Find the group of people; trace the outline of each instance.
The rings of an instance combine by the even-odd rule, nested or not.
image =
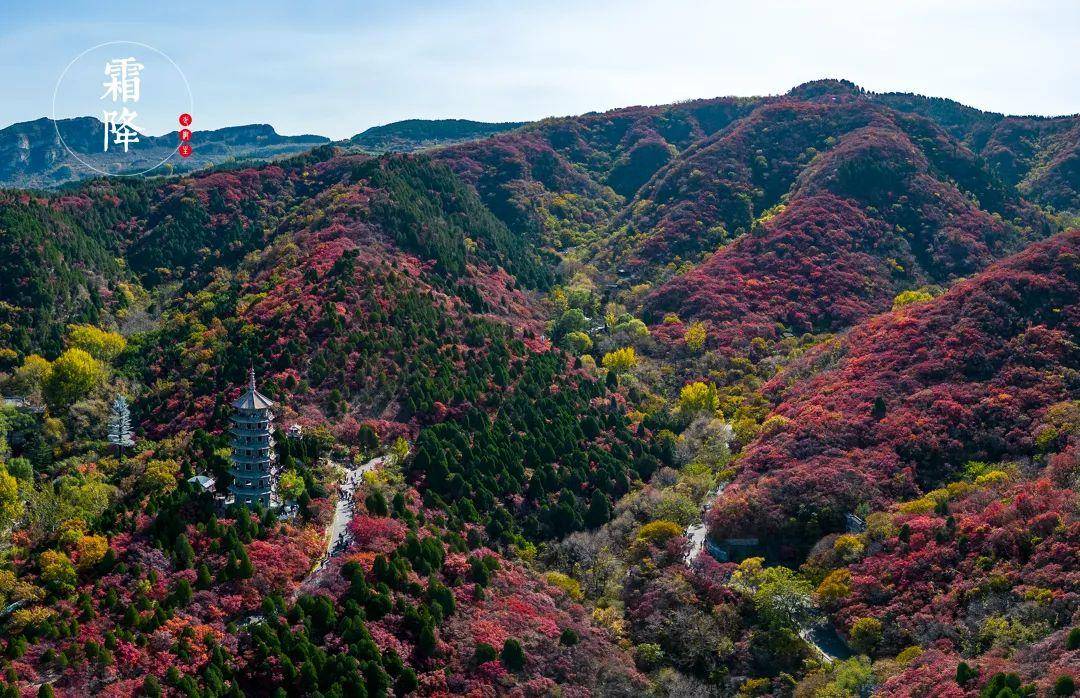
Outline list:
[[[348,472],[339,483],[340,487],[338,495],[339,499],[339,506],[343,506],[345,511],[351,519],[354,508],[354,495],[356,483],[353,472]],[[349,543],[347,530],[343,529],[337,533],[336,538],[331,544],[321,560],[319,565],[326,564],[333,557],[345,551]]]

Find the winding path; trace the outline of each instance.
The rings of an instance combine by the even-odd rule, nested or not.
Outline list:
[[[339,491],[339,496],[333,516],[326,530],[327,545],[325,553],[292,595],[297,596],[318,574],[337,554],[346,548],[352,538],[347,527],[353,516],[353,497],[356,488],[365,473],[376,469],[385,463],[390,456],[384,455],[372,459],[361,465],[346,472]],[[333,465],[333,461],[328,462]]]
[[[722,493],[730,481],[725,481],[719,485],[712,491],[707,496],[701,508],[701,518],[698,522],[688,526],[684,534],[689,543],[687,551],[684,557],[684,561],[687,566],[691,565],[701,552],[708,536],[708,529],[704,519],[716,498]]]
[[[815,617],[812,621],[799,628],[799,635],[813,650],[820,660],[827,664],[852,657],[852,653],[831,623],[820,617]],[[701,509],[702,519],[687,527],[684,535],[688,542],[684,562],[687,567],[691,567],[696,559],[700,555],[708,537],[708,528],[703,520],[714,502],[723,492],[730,481],[722,483],[708,495]]]
[[[383,464],[390,457],[385,455],[374,458],[359,466],[347,472],[341,486],[339,497],[332,520],[327,528],[327,550],[322,562],[316,567],[316,571],[320,568],[334,556],[339,548],[343,548],[350,540],[350,536],[347,526],[353,515],[353,497],[356,488],[365,473],[374,470]]]

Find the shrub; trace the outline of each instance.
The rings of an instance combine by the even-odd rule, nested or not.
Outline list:
[[[694,352],[700,351],[703,347],[707,339],[707,332],[702,322],[695,322],[687,328],[684,334],[684,341],[688,349]]]
[[[602,366],[617,374],[626,372],[633,369],[637,363],[636,351],[631,347],[625,347],[608,353],[603,356],[602,361]]]
[[[664,520],[658,520],[643,525],[638,531],[636,537],[637,541],[652,545],[661,545],[674,537],[683,535],[683,529],[673,522]]]
[[[664,658],[664,653],[660,645],[653,643],[643,643],[636,646],[634,650],[634,654],[635,660],[639,668],[646,671],[652,670],[660,665]]]
[[[500,658],[504,666],[511,671],[519,671],[524,668],[526,660],[525,654],[519,641],[513,638],[507,638],[504,643]]]
[[[493,661],[498,657],[498,651],[490,644],[481,642],[477,644],[474,651],[473,660],[477,665]]]
[[[142,686],[142,695],[146,696],[149,698],[160,698],[162,695],[162,690],[160,684],[155,676],[149,674],[145,679]]]
[[[574,353],[580,355],[588,353],[592,349],[593,343],[590,337],[585,332],[579,331],[574,331],[567,334],[565,338],[565,342],[568,348]]]
[[[756,678],[752,679],[748,679],[740,685],[738,695],[741,696],[756,696],[768,694],[771,684],[770,680],[765,678]]]
[[[998,673],[993,676],[980,692],[980,698],[1015,698],[1023,696],[1032,696],[1035,692],[1034,686],[1028,685],[1023,685],[1019,677],[1013,673]]]
[[[882,639],[882,622],[874,617],[863,617],[855,620],[851,628],[850,637],[852,647],[863,653],[870,654]]]

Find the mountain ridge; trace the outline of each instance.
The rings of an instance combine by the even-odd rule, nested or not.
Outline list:
[[[1070,158],[1080,134],[1055,122],[983,120],[948,103],[902,101],[900,110],[846,81],[823,80],[771,97],[713,99],[548,119],[472,140],[374,156],[353,143],[326,144],[268,162],[231,164],[173,177],[92,179],[51,193],[0,189],[0,388],[19,399],[0,413],[0,510],[15,526],[10,562],[0,568],[0,607],[16,597],[27,605],[0,619],[7,664],[3,689],[128,694],[266,692],[378,695],[872,695],[974,696],[985,684],[1033,682],[1045,694],[1080,658],[1075,621],[1077,440],[1080,436],[1080,233],[1054,202],[1070,202],[1080,186]],[[276,409],[281,493],[296,502],[288,520],[218,510],[192,474],[229,484],[229,406],[252,372]],[[129,397],[137,447],[117,459],[102,437],[118,393]],[[813,623],[829,623],[858,656],[824,663],[815,651]],[[350,508],[346,538],[324,541],[330,516]]]
[[[193,131],[193,155],[185,160],[173,154],[179,142],[175,133],[156,136],[141,134],[129,153],[119,153],[113,145],[108,153],[103,151],[104,123],[95,117],[79,117],[54,121],[46,116],[33,121],[17,123],[0,130],[0,186],[19,188],[52,188],[74,181],[102,176],[71,155],[69,148],[85,161],[101,170],[119,173],[154,167],[167,158],[166,166],[150,171],[149,176],[185,172],[221,164],[231,160],[247,158],[264,159],[297,153],[330,142],[326,137],[312,135],[280,136],[270,124],[251,124],[204,131]]]

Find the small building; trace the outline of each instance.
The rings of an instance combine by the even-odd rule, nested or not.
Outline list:
[[[854,534],[864,533],[866,529],[866,522],[860,517],[852,513],[847,513],[845,516],[845,524],[847,533]]]
[[[706,549],[712,557],[721,562],[740,562],[745,559],[759,554],[760,546],[760,540],[754,536],[747,538],[728,538],[718,542],[710,538],[706,539]]]
[[[260,504],[266,508],[274,508],[280,504],[276,495],[277,465],[273,436],[274,428],[272,423],[275,416],[271,410],[275,404],[256,389],[254,369],[250,369],[248,390],[231,404],[235,411],[232,420],[232,467],[229,472],[234,480],[229,489],[233,496],[235,504],[249,506]]]
[[[215,493],[216,482],[214,478],[206,475],[194,475],[186,481],[194,486],[193,487],[202,492]]]
[[[286,437],[290,439],[298,439],[302,438],[303,432],[302,425],[294,423],[295,424],[290,425],[286,432]]]

